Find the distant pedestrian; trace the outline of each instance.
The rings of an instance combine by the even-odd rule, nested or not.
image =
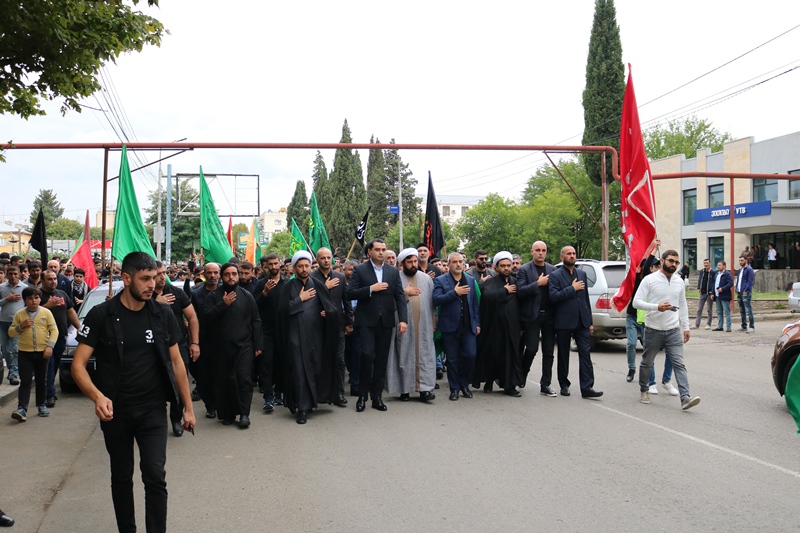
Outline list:
[[[737,276],[736,290],[741,314],[741,331],[748,333],[754,333],[754,320],[751,302],[754,274],[753,268],[748,265],[746,256],[739,257],[740,270]],[[749,330],[747,321],[749,317]]]
[[[714,331],[723,331],[723,316],[726,321],[726,331],[731,333],[731,316],[730,303],[732,299],[731,289],[733,286],[733,280],[731,274],[726,269],[726,262],[721,260],[718,264],[718,271],[715,277],[714,294],[712,298],[716,303],[716,307],[718,318],[718,327]]]
[[[770,270],[771,269],[778,269],[778,260],[779,256],[778,252],[773,243],[769,243],[769,249],[767,255]]]
[[[699,329],[705,307],[707,307],[707,321],[706,330],[710,330],[712,323],[713,302],[715,279],[716,272],[710,269],[710,259],[704,259],[703,264],[703,270],[700,271],[698,277],[698,283],[697,287],[699,292],[698,306],[694,329]]]

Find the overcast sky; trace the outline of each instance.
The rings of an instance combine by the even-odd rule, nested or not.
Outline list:
[[[125,56],[107,68],[107,84],[127,118],[127,134],[138,141],[167,142],[183,138],[197,142],[338,142],[345,117],[356,142],[368,142],[371,135],[401,143],[580,144],[583,127],[582,91],[594,4],[591,0],[499,2],[491,5],[456,2],[297,2],[162,0],[160,8],[139,7],[160,20],[170,31],[160,47]],[[692,1],[650,2],[618,0],[616,6],[625,63],[631,63],[644,128],[658,120],[684,115],[706,98],[717,98],[800,65],[800,27],[695,82],[652,103],[646,103],[710,71],[800,24],[800,1]],[[68,217],[82,221],[87,208],[93,217],[102,204],[103,151],[10,151],[0,169],[0,214],[16,223],[27,219],[39,188],[54,189]],[[437,194],[518,196],[533,171],[545,161],[540,153],[403,151],[401,155],[419,181],[418,192],[424,193],[428,170],[432,173]],[[229,173],[261,175],[261,211],[287,206],[298,179],[304,179],[310,191],[314,151],[199,150],[171,158],[174,173]],[[752,136],[760,141],[800,130],[800,107],[797,103],[799,69],[695,112],[738,138]],[[88,109],[61,117],[58,103],[47,103],[47,116],[28,119],[0,115],[0,138],[17,142],[119,142],[105,114]],[[251,181],[240,179],[238,194],[231,178],[211,187],[219,212],[255,213]],[[133,175],[141,208],[156,185],[157,166]],[[100,94],[85,101],[87,106],[110,109]],[[111,153],[110,174],[117,175],[120,155]],[[116,205],[116,185],[109,188],[109,207]],[[334,151],[323,152],[330,172]],[[158,155],[151,152],[139,156],[152,162]],[[368,152],[360,151],[365,173]]]

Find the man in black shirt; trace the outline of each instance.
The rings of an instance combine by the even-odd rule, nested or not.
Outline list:
[[[54,407],[57,399],[55,385],[55,375],[58,370],[61,358],[65,350],[69,324],[73,325],[77,330],[81,327],[71,299],[65,292],[56,288],[58,281],[57,275],[51,269],[43,272],[41,292],[41,305],[51,311],[58,327],[59,337],[48,364],[47,378],[46,407]]]
[[[145,494],[146,528],[148,532],[166,532],[167,500],[165,473],[167,433],[166,400],[177,401],[178,395],[185,406],[183,428],[194,430],[195,420],[186,372],[178,345],[181,334],[175,316],[152,298],[157,271],[155,260],[144,252],[133,252],[125,257],[122,265],[123,291],[112,299],[94,307],[86,317],[77,337],[78,343],[72,366],[72,373],[78,386],[95,404],[95,412],[100,420],[110,461],[112,497],[119,532],[136,531],[133,491],[134,439],[138,444]],[[94,381],[88,375],[86,364],[93,353],[97,359]]]
[[[263,335],[264,351],[257,359],[259,371],[259,379],[263,392],[264,403],[263,410],[267,413],[274,412],[274,406],[283,404],[282,394],[283,388],[282,380],[283,356],[278,350],[277,339],[277,324],[279,301],[278,296],[283,285],[288,280],[280,274],[281,262],[279,256],[273,253],[261,258],[265,264],[265,276],[257,283],[255,300],[260,316]]]
[[[212,419],[216,417],[216,401],[213,389],[212,380],[213,371],[212,366],[213,359],[212,340],[209,334],[209,323],[204,317],[202,312],[205,306],[205,299],[218,288],[220,275],[220,264],[209,262],[204,265],[204,282],[194,287],[191,297],[192,306],[195,310],[199,325],[199,344],[204,356],[198,359],[194,369],[198,392],[206,407],[206,418]]]
[[[714,305],[713,300],[716,272],[710,269],[710,259],[704,259],[703,264],[703,269],[698,274],[698,286],[699,294],[698,307],[695,324],[693,329],[698,329],[702,320],[705,308],[707,307],[707,323],[706,330],[710,330],[712,321],[712,309]]]

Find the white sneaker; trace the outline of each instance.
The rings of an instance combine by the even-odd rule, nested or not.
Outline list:
[[[640,402],[644,404],[649,404],[651,400],[650,399],[649,392],[647,391],[643,391],[645,392],[641,392],[640,398]]]
[[[653,395],[657,395],[659,394],[657,386],[654,384],[649,387],[649,394]]]
[[[754,328],[749,328],[747,331],[748,334],[754,333],[755,332]]]
[[[697,329],[700,327],[696,325],[692,325],[691,324],[690,329]]]
[[[712,329],[710,328],[712,327],[708,325],[703,329],[708,330]]]
[[[679,395],[679,391],[670,383],[672,382],[662,382],[662,386],[666,392],[667,391],[671,396],[677,396]]]

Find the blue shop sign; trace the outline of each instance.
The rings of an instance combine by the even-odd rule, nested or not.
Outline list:
[[[734,210],[734,219],[748,217],[771,215],[771,201],[760,201],[735,205]],[[702,222],[707,222],[722,219],[730,219],[730,205],[711,208],[695,210],[694,217],[695,223]]]
[[[389,209],[390,214],[399,214],[399,205],[391,205],[390,204]]]

